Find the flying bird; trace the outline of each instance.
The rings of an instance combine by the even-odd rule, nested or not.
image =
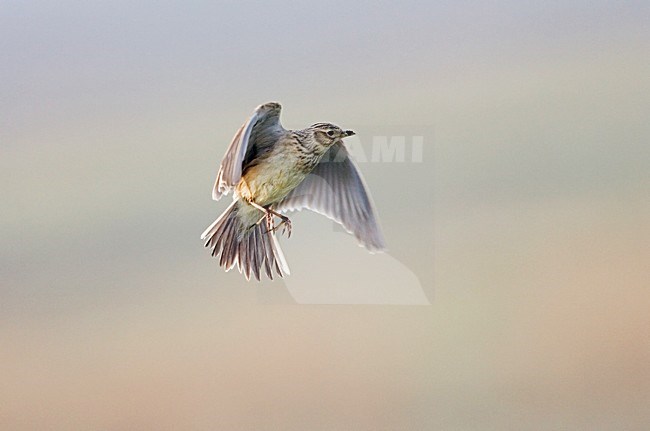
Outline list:
[[[214,201],[233,192],[233,202],[201,235],[206,247],[212,248],[212,255],[219,258],[219,264],[227,271],[236,266],[248,280],[253,274],[258,281],[263,270],[271,280],[274,271],[281,277],[290,272],[276,236],[280,229],[291,237],[291,222],[285,213],[306,208],[321,214],[339,223],[357,238],[358,242],[372,252],[384,251],[385,245],[371,197],[359,170],[348,154],[342,139],[356,133],[329,123],[317,123],[301,130],[286,130],[280,123],[281,104],[270,102],[257,107],[251,117],[238,130],[228,148],[219,169],[212,193]]]

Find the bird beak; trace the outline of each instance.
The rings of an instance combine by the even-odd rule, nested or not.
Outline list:
[[[351,130],[346,130],[344,133],[344,137],[347,137],[355,135],[355,132]]]

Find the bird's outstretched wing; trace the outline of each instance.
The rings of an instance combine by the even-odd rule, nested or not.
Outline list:
[[[274,208],[278,211],[283,212],[298,210],[306,208],[323,215],[341,224],[349,233],[353,234],[362,245],[372,252],[385,250],[385,244],[370,194],[357,167],[350,157],[346,149],[340,142],[330,148],[321,161],[300,185],[294,189]]]
[[[213,200],[219,200],[223,195],[227,195],[237,184],[241,179],[243,167],[270,149],[275,142],[277,137],[285,132],[279,121],[281,105],[275,102],[270,102],[257,107],[249,120],[240,127],[229,146],[220,166],[212,194]]]

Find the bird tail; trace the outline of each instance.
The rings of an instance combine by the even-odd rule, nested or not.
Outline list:
[[[203,233],[200,238],[206,240],[205,247],[212,248],[212,256],[220,256],[219,264],[228,271],[237,264],[239,271],[249,280],[252,272],[256,279],[260,281],[260,274],[263,267],[269,279],[273,279],[273,269],[281,277],[291,274],[279,244],[273,232],[268,232],[266,223],[248,225],[246,216],[239,213],[243,209],[240,205],[240,201],[234,201]]]

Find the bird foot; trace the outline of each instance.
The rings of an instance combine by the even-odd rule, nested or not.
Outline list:
[[[264,217],[266,220],[267,232],[273,232],[276,228],[274,221],[273,214],[269,212],[267,212]]]
[[[267,216],[267,232],[274,232],[278,230],[282,226],[281,234],[287,233],[287,238],[290,238],[292,230],[292,226],[291,222],[289,218],[285,216],[276,214],[281,220],[279,224],[275,225],[274,223],[273,214],[269,212]]]
[[[290,219],[287,217],[283,217],[281,222],[280,223],[276,228],[276,229],[282,226],[282,231],[283,235],[286,231],[287,235],[287,238],[290,238],[292,230],[292,225]]]
[[[279,213],[268,207],[263,207],[251,201],[249,203],[260,210],[264,212],[264,215],[257,221],[255,225],[259,225],[262,221],[266,221],[267,230],[263,233],[274,232],[281,226],[283,226],[282,233],[286,232],[288,238],[291,236],[292,228],[291,222],[289,218],[280,213]],[[281,222],[277,225],[275,225],[274,220],[274,215],[281,219]]]

